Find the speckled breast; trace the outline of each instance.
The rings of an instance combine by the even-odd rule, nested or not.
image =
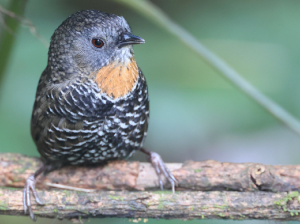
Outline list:
[[[104,161],[125,158],[131,155],[136,150],[140,149],[147,132],[149,113],[149,105],[147,84],[144,76],[139,69],[139,74],[132,91],[125,96],[117,99],[112,99],[107,95],[100,92],[96,82],[90,81],[84,81],[80,78],[75,79],[71,84],[64,87],[59,90],[55,89],[51,90],[43,97],[37,95],[32,117],[31,126],[31,130],[32,136],[44,161],[50,163],[56,162],[62,164],[91,164],[100,163]]]

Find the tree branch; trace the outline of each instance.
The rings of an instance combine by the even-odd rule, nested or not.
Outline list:
[[[240,220],[247,219],[292,220],[300,220],[298,213],[300,208],[299,203],[299,192],[288,193],[252,192],[178,192],[174,194],[170,192],[154,192],[102,191],[89,193],[61,190],[52,190],[50,191],[38,191],[38,193],[44,200],[46,206],[39,206],[33,201],[33,208],[35,215],[42,217],[63,219],[95,217],[116,217],[139,218],[188,219],[236,219]],[[0,214],[11,215],[24,215],[22,200],[22,190],[4,189],[0,189]]]
[[[278,166],[253,163],[223,163],[211,160],[198,162],[188,161],[183,164],[175,163],[167,164],[178,182],[176,191],[189,190],[205,191],[220,190],[243,191],[262,191],[277,192],[300,191],[300,165],[288,165]],[[38,177],[36,185],[40,188],[49,188],[49,186],[56,186],[62,189],[62,186],[57,186],[57,184],[86,189],[111,190],[150,190],[159,188],[157,175],[150,164],[134,161],[113,161],[104,166],[90,167],[76,167],[72,166],[53,171],[46,175]],[[23,187],[28,176],[34,173],[41,165],[40,159],[36,157],[28,157],[20,154],[0,153],[0,186],[5,187]],[[170,186],[165,179],[165,186],[168,190]]]
[[[143,190],[158,189],[158,180],[154,170],[149,163],[145,163],[125,161],[114,161],[103,166],[93,167],[65,167],[38,178],[37,183],[38,188],[48,188],[52,186],[64,189],[71,189],[75,191],[46,189],[38,192],[45,201],[46,206],[38,206],[34,204],[34,213],[44,217],[73,218],[94,216],[103,217],[158,218],[176,218],[185,219],[208,218],[241,219],[265,219],[288,220],[300,220],[297,215],[300,209],[299,192],[283,193],[287,191],[300,191],[300,165],[292,165],[277,166],[252,163],[225,163],[209,160],[208,161],[167,164],[178,181],[177,193],[172,195],[171,191],[159,192],[139,191],[129,192],[125,190]],[[4,187],[23,187],[27,177],[41,166],[40,158],[26,156],[19,154],[4,153],[0,155],[0,214],[23,215],[22,196],[22,190],[18,190]],[[221,190],[217,192],[196,192],[201,191]],[[120,191],[95,191],[100,190],[122,190]],[[166,187],[171,188],[165,181]]]

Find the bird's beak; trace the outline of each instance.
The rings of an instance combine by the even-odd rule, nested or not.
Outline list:
[[[119,49],[120,48],[121,48],[128,45],[138,44],[142,44],[145,43],[145,40],[138,36],[136,36],[128,32],[124,32],[120,35],[119,40],[117,45]]]

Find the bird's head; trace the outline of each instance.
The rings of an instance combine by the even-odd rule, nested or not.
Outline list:
[[[132,59],[133,55],[132,45],[146,42],[141,38],[132,34],[129,25],[123,17],[94,10],[84,10],[73,14],[69,17],[57,28],[52,37],[49,51],[48,64],[51,68],[51,70],[62,71],[66,74],[69,73],[74,73],[74,69],[79,69],[83,73],[89,74],[100,70],[101,68],[113,63],[126,64]]]

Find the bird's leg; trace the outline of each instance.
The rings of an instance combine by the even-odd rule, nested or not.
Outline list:
[[[159,184],[162,191],[163,189],[163,183],[161,179],[161,174],[163,174],[168,180],[171,183],[172,187],[172,192],[175,193],[175,184],[177,184],[177,181],[165,164],[160,155],[157,153],[149,151],[144,148],[141,148],[140,151],[148,155],[149,155],[149,160],[154,168],[157,174],[159,179]]]
[[[31,207],[30,193],[30,189],[32,191],[37,203],[37,204],[41,205],[45,205],[44,204],[39,197],[36,191],[35,187],[36,183],[36,179],[40,174],[46,170],[50,169],[50,165],[44,165],[36,171],[33,175],[30,175],[26,181],[24,188],[23,195],[23,202],[25,215],[26,214],[28,210],[29,212],[30,218],[35,221],[35,217]]]

